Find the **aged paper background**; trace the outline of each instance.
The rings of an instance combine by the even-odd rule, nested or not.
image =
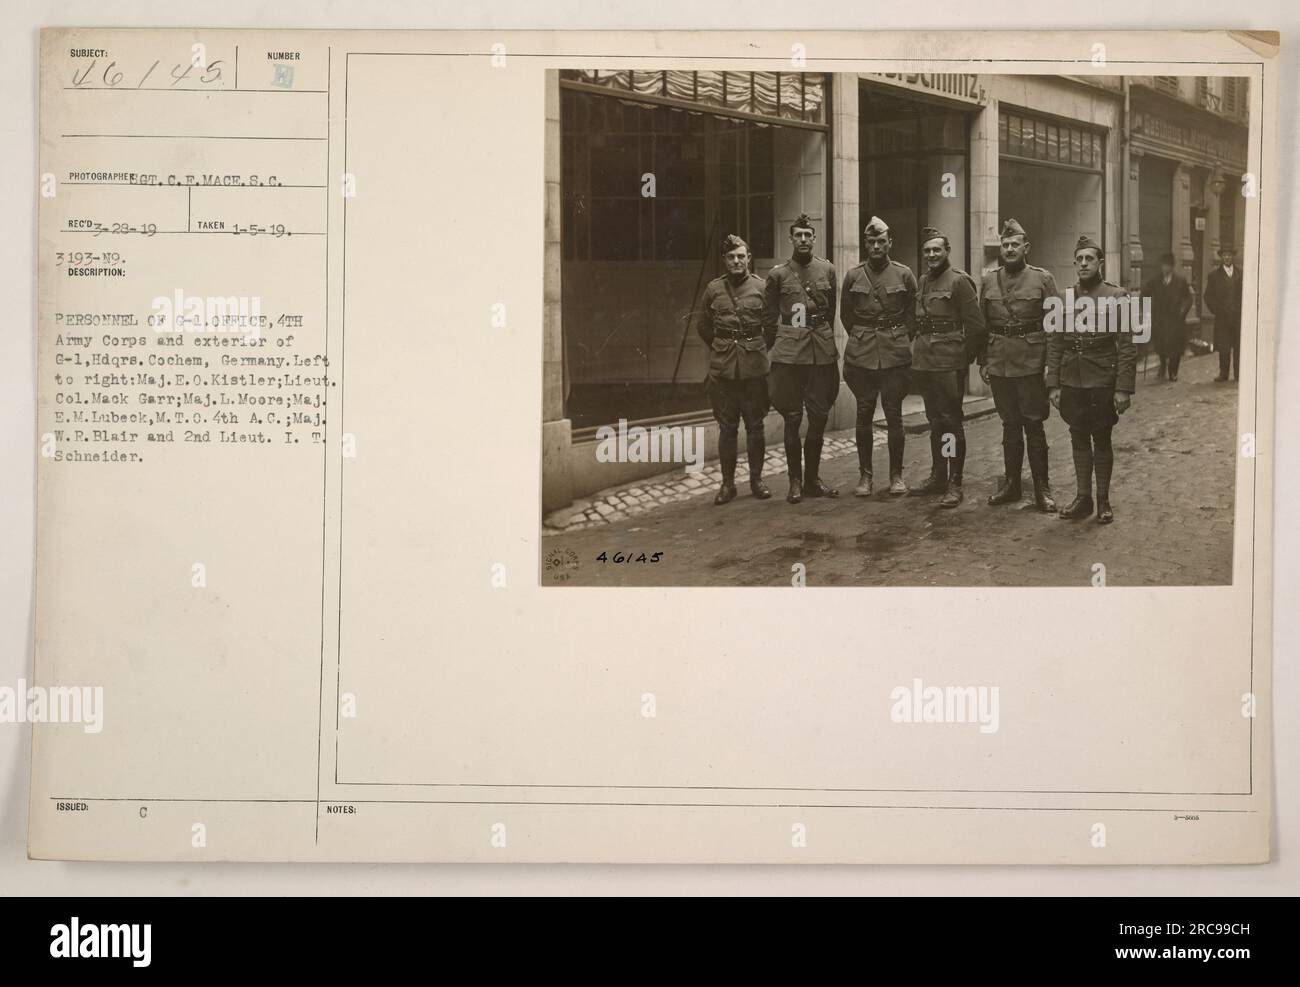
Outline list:
[[[654,796],[637,801],[764,804],[759,808],[510,808],[512,859],[838,860],[1074,860],[1069,814],[1043,813],[1045,789],[1107,793],[1080,808],[1103,813],[1133,805],[1126,792],[1242,792],[1252,785],[1250,752],[1230,708],[1205,718],[1217,695],[1237,689],[1238,669],[1211,666],[1205,655],[1242,654],[1248,634],[1244,619],[1218,640],[1207,635],[1205,594],[1219,613],[1249,610],[1247,526],[1239,524],[1234,587],[1170,591],[1137,600],[1138,591],[946,592],[952,631],[926,626],[927,679],[1003,683],[1004,729],[986,749],[944,734],[910,737],[861,715],[854,703],[910,676],[916,657],[891,669],[886,656],[916,646],[925,591],[867,591],[898,638],[862,643],[847,620],[829,627],[821,667],[792,664],[774,601],[718,602],[728,590],[550,594],[535,589],[536,494],[496,451],[505,442],[522,462],[536,446],[537,360],[529,343],[541,309],[536,282],[493,265],[455,265],[438,300],[447,327],[484,321],[470,299],[501,298],[513,314],[506,337],[434,335],[417,316],[455,257],[436,253],[445,232],[461,240],[466,256],[499,255],[498,228],[511,228],[511,272],[540,269],[541,180],[519,178],[521,154],[482,159],[445,153],[447,133],[541,145],[540,68],[516,65],[476,86],[474,100],[394,105],[393,92],[454,88],[461,70],[425,59],[358,56],[348,71],[348,167],[363,174],[400,154],[422,162],[410,184],[388,183],[349,205],[348,299],[338,307],[354,327],[343,364],[346,428],[365,437],[368,464],[345,467],[342,537],[327,538],[327,570],[344,554],[341,689],[367,696],[367,715],[339,729],[338,763],[326,744],[323,800],[361,801],[331,780],[403,783],[402,800],[458,782],[490,787],[468,797],[504,803],[512,792],[561,786],[561,801],[581,802],[584,786],[644,785],[709,791],[711,798]],[[301,798],[269,809],[204,809],[241,846],[209,857],[491,859],[480,836],[503,809],[411,805],[321,827],[329,852],[304,851],[288,833],[316,816],[317,747],[316,662],[284,659],[321,631],[308,564],[321,548],[294,503],[319,476],[285,468],[270,498],[252,468],[240,478],[249,489],[231,493],[225,461],[208,476],[169,477],[166,543],[203,535],[233,579],[221,601],[259,632],[231,636],[232,617],[188,604],[189,592],[137,591],[142,573],[169,565],[161,547],[138,547],[107,580],[127,588],[116,602],[105,593],[105,575],[46,565],[38,592],[86,608],[89,619],[49,627],[61,679],[98,681],[69,654],[151,661],[131,701],[140,705],[124,747],[70,735],[38,742],[38,766],[58,765],[57,794],[234,792],[238,798]],[[1251,805],[1264,822],[1253,841],[1227,834],[1237,825],[1211,816],[1187,843],[1134,812],[1112,861],[1260,858],[1268,791],[1257,779]],[[1045,633],[1043,653],[971,676],[972,650],[939,637],[964,627],[1030,620],[1087,622],[1088,637]],[[456,437],[421,424],[392,429],[393,394],[432,394],[443,409],[472,403],[481,372],[511,380],[488,425]],[[219,696],[164,660],[198,637],[234,643],[220,657],[264,678],[257,689]],[[65,852],[103,855],[107,837],[145,848],[123,854],[190,859],[187,844],[172,853],[98,809],[94,834],[62,831]],[[710,614],[720,606],[760,623],[771,648],[738,649]],[[158,504],[95,479],[83,492],[60,480],[60,496],[132,503],[152,525]],[[840,791],[817,801],[882,808],[815,808],[792,788],[981,789],[956,795]],[[675,711],[648,736],[634,706],[648,679]],[[71,558],[87,532],[64,525],[41,527],[42,551]],[[455,483],[419,450],[438,441],[473,483]],[[863,606],[861,590],[819,591],[817,606],[844,613]],[[480,576],[490,561],[503,561],[513,577],[505,604]],[[800,856],[788,850],[791,811],[819,835]],[[1067,693],[1079,701],[1035,715],[1033,692]],[[449,215],[441,189],[489,186]],[[157,622],[146,655],[130,655],[142,621]],[[370,50],[418,49],[413,36],[386,36]],[[160,737],[184,736],[193,748],[159,754]],[[179,827],[192,811],[157,810],[154,821]],[[241,539],[276,544],[273,566]],[[184,495],[207,486],[225,510]],[[651,625],[659,632],[654,654],[636,644]],[[1152,805],[1189,808],[1184,798],[1151,795]],[[995,810],[1011,796],[1026,823]],[[1250,478],[1241,470],[1237,501],[1249,502]],[[1267,749],[1255,751],[1254,770],[1268,774]],[[666,662],[664,655],[701,655],[697,662]],[[514,527],[481,523],[491,517],[519,519]],[[1019,688],[1024,716],[1007,715]],[[1159,644],[1136,634],[1160,625]],[[531,72],[533,103],[518,91]],[[1025,857],[1026,840],[1051,854]],[[1125,39],[1107,38],[1114,60]],[[767,800],[733,792],[761,788]]]

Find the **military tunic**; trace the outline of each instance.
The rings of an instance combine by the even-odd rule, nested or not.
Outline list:
[[[774,345],[770,354],[772,363],[787,364],[837,364],[839,355],[834,338],[834,323],[837,301],[837,278],[833,265],[825,259],[814,257],[805,265],[792,259],[774,267],[767,276],[765,290],[769,307],[778,313],[779,318]]]
[[[776,266],[768,273],[765,289],[768,306],[778,314],[775,340],[769,355],[772,364],[769,386],[773,406],[791,423],[801,418],[805,406],[812,420],[824,423],[838,394],[839,380],[838,350],[834,336],[834,322],[837,305],[837,277],[833,265],[825,259],[813,257],[804,265],[793,259]]]
[[[875,410],[878,397],[887,422],[891,476],[901,473],[904,444],[902,405],[910,385],[911,343],[917,282],[914,274],[906,265],[890,260],[878,271],[865,262],[851,269],[845,278],[841,294],[840,314],[847,333],[844,378],[856,400],[856,442],[860,470],[871,473]]]
[[[1026,264],[1016,273],[1000,267],[982,276],[981,305],[988,331],[987,342],[978,359],[981,366],[987,366],[989,377],[1024,377],[1043,374],[1046,362],[1047,334],[1044,330],[1044,311],[1048,299],[1058,295],[1054,276],[1045,269]]]
[[[715,419],[720,425],[720,445],[725,457],[734,462],[734,448],[739,422],[744,419],[748,435],[762,445],[763,419],[770,405],[767,382],[769,367],[767,350],[775,330],[775,313],[767,307],[763,280],[750,274],[737,284],[724,275],[709,283],[702,297],[696,323],[699,336],[711,347],[707,389]]]
[[[1075,431],[1094,431],[1114,425],[1119,419],[1112,402],[1115,391],[1131,394],[1135,392],[1136,354],[1130,326],[1124,330],[1107,308],[1098,305],[1098,300],[1121,299],[1128,306],[1128,292],[1121,286],[1099,279],[1090,286],[1074,284],[1075,311],[1066,315],[1066,330],[1048,333],[1046,386],[1061,388],[1060,407],[1062,417]],[[1080,304],[1084,298],[1092,298],[1094,307],[1090,326]]]
[[[938,272],[925,271],[920,281],[915,307],[916,333],[913,343],[912,377],[923,398],[927,420],[931,423],[930,436],[933,475],[961,486],[966,448],[963,419],[961,375],[973,357],[970,347],[982,340],[984,326],[975,284],[968,274],[946,265]],[[942,452],[947,436],[955,437],[955,452],[950,458]]]
[[[969,275],[948,265],[935,275],[928,271],[921,278],[915,305],[916,331],[912,351],[912,370],[928,372],[965,370],[972,358],[967,348],[969,338],[971,344],[982,343],[984,332],[984,321],[980,309],[975,283]]]
[[[716,379],[747,379],[767,376],[769,370],[768,349],[774,338],[776,327],[776,312],[767,306],[763,279],[748,274],[738,285],[730,281],[727,274],[707,284],[697,318],[697,332],[710,349],[709,377]]]
[[[1058,295],[1054,276],[1045,269],[1026,264],[1016,273],[1000,267],[982,276],[981,307],[987,326],[987,341],[977,356],[980,365],[986,367],[997,411],[1005,424],[1016,428],[1046,420],[1050,412],[1044,377],[1047,349],[1047,337],[1044,320],[1048,300]]]
[[[1136,367],[1136,352],[1130,331],[1095,331],[1099,328],[1118,330],[1117,325],[1099,326],[1097,315],[1092,319],[1094,332],[1087,331],[1080,315],[1079,302],[1086,297],[1095,299],[1122,298],[1127,306],[1128,292],[1123,287],[1100,279],[1088,288],[1077,283],[1073,289],[1076,306],[1075,313],[1066,315],[1069,328],[1077,331],[1048,333],[1047,382],[1049,387],[1068,386],[1079,388],[1106,388],[1131,394],[1135,391]]]
[[[844,357],[844,365],[876,370],[908,365],[912,362],[910,332],[913,325],[917,282],[914,274],[906,265],[891,260],[882,271],[875,271],[865,262],[850,270],[845,278],[841,295],[841,316],[848,336]]]

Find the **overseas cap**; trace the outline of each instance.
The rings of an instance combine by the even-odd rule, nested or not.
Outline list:
[[[1003,225],[1000,234],[1000,238],[1006,238],[1018,235],[1027,236],[1027,233],[1021,224],[1013,218],[1008,218]]]
[[[1081,235],[1078,239],[1073,252],[1077,254],[1081,250],[1090,248],[1098,252],[1099,256],[1103,251],[1099,243],[1094,239],[1087,235]]]
[[[889,232],[889,227],[883,220],[878,217],[873,215],[864,230],[864,235],[869,236],[874,236],[887,235]]]
[[[741,248],[745,248],[748,252],[748,245],[742,238],[735,234],[729,234],[723,238],[721,245],[721,253],[726,254],[732,251]]]
[[[790,227],[791,231],[797,228],[815,230],[813,220],[805,213],[801,212]]]
[[[927,226],[922,229],[920,234],[922,245],[931,240],[936,239],[943,239],[946,245],[949,241],[947,236],[941,231],[931,226]]]

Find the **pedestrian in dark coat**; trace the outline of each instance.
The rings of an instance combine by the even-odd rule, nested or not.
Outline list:
[[[1208,276],[1204,299],[1206,306],[1215,317],[1214,339],[1215,349],[1218,353],[1220,372],[1216,382],[1227,381],[1230,368],[1234,379],[1238,379],[1242,297],[1242,272],[1235,265],[1235,247],[1229,244],[1220,248],[1221,265]]]
[[[1157,379],[1176,382],[1185,345],[1185,318],[1192,305],[1191,291],[1187,281],[1175,272],[1174,256],[1166,252],[1160,259],[1161,273],[1143,285],[1143,295],[1150,300],[1152,343],[1160,361]]]

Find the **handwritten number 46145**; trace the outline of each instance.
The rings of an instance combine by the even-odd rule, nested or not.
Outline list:
[[[103,70],[99,77],[102,85],[96,84],[92,77],[95,72],[99,58],[94,58],[81,72],[74,72],[73,83],[76,88],[116,88],[122,85],[124,73],[118,69],[116,61],[110,62]],[[201,84],[209,84],[221,80],[223,60],[216,60],[200,69],[191,62],[178,63],[170,70],[171,86],[176,86],[197,71],[201,73],[192,76]],[[160,60],[156,60],[135,84],[134,88],[141,89],[160,64]]]

